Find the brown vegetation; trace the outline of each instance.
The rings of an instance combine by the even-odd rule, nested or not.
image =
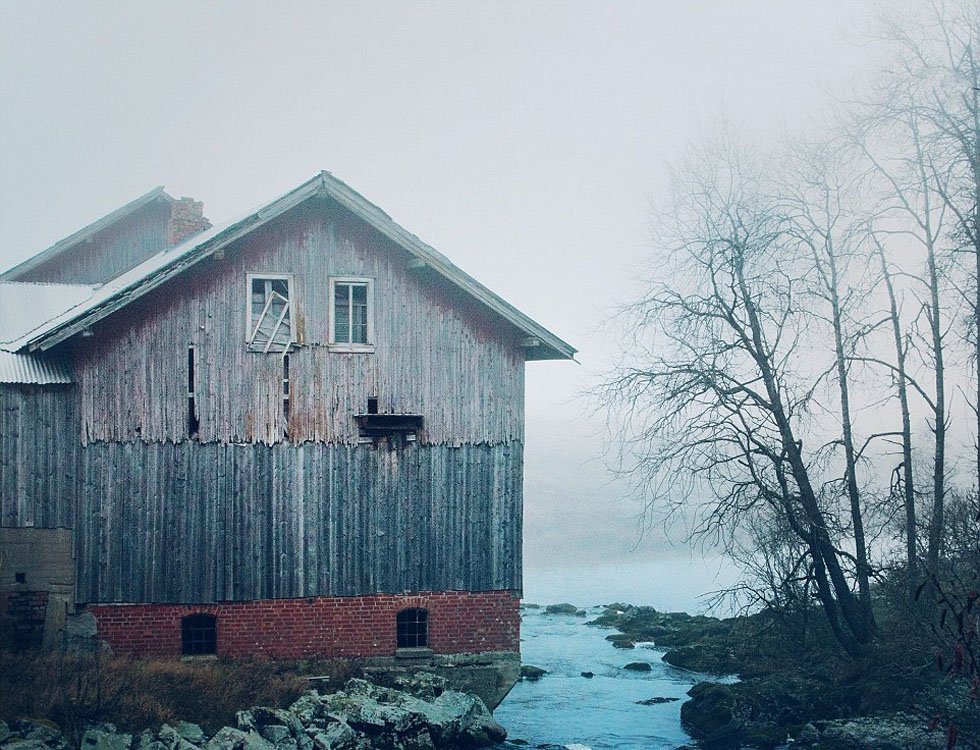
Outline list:
[[[0,651],[0,719],[39,718],[55,722],[66,735],[75,740],[85,724],[106,720],[127,731],[138,731],[181,719],[199,724],[210,733],[225,725],[233,725],[236,712],[254,705],[285,707],[311,687],[308,676],[329,676],[328,687],[340,686],[355,673],[349,662],[339,660],[290,662],[235,660],[144,660],[95,654],[70,655],[37,651],[17,653]]]

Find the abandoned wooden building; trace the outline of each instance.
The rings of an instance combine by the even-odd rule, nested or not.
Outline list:
[[[328,172],[319,175],[239,219],[212,228],[198,202],[152,191],[0,275],[0,588],[3,607],[28,637],[56,637],[67,614],[81,612],[113,650],[148,655],[268,655],[275,658],[342,657],[494,668],[504,693],[515,676],[519,649],[525,361],[573,358],[575,349],[501,299]]]

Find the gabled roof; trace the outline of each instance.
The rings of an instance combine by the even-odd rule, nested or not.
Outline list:
[[[57,242],[50,247],[0,274],[0,281],[9,280],[18,276],[52,259],[68,249],[88,239],[159,198],[169,201],[173,200],[164,190],[164,186],[159,186],[96,221]]]
[[[328,196],[412,255],[419,266],[425,266],[460,289],[525,334],[527,359],[572,359],[576,352],[574,348],[522,313],[457,267],[444,256],[393,221],[386,213],[328,172],[322,172],[296,188],[243,216],[200,233],[181,244],[160,252],[94,290],[88,299],[56,315],[10,344],[13,350],[47,350],[130,303],[233,242],[314,196]]]

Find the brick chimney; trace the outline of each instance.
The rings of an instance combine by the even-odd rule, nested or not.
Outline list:
[[[168,229],[168,242],[170,246],[175,246],[193,235],[211,227],[211,223],[203,214],[203,202],[187,197],[182,197],[171,204],[171,212]]]

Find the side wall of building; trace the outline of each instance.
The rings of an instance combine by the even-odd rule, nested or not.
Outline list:
[[[201,602],[434,590],[518,590],[521,586],[521,444],[459,446],[302,444],[252,445],[138,443],[93,443],[83,449],[84,475],[79,496],[79,524],[76,528],[79,602]]]
[[[232,657],[259,655],[286,659],[389,656],[396,652],[396,614],[406,608],[422,608],[428,612],[428,647],[437,654],[519,651],[519,599],[513,591],[469,592],[446,591],[401,595],[374,595],[359,597],[325,597],[187,606],[154,604],[138,605],[97,605],[89,607],[99,622],[99,638],[109,643],[115,652],[168,657],[181,655],[181,621],[186,616],[202,613],[213,615],[217,624],[217,654]]]
[[[6,391],[3,429],[16,437],[2,452],[3,526],[73,526],[79,603],[201,603],[425,591],[518,591],[521,587],[521,537],[524,361],[516,333],[421,271],[407,268],[407,254],[324,199],[316,199],[229,247],[222,258],[202,262],[72,342],[77,385],[65,390]],[[246,351],[245,338],[248,273],[291,274],[299,344],[289,355],[290,409],[283,410],[283,356]],[[340,353],[328,347],[328,280],[335,275],[374,279],[375,342],[372,353]],[[367,398],[377,398],[379,412],[422,414],[424,424],[415,441],[362,441],[354,415],[367,411]],[[194,390],[197,434],[191,435],[188,420],[188,350],[192,345],[195,359]]]
[[[0,527],[74,527],[75,517],[74,501],[78,488],[78,466],[80,447],[76,388],[70,385],[38,385],[0,384]]]
[[[171,202],[162,197],[142,207],[91,237],[67,248],[54,257],[31,268],[11,275],[5,280],[86,284],[103,283],[168,246],[171,211]]]
[[[524,355],[517,332],[425,273],[406,268],[408,254],[325,199],[314,199],[226,248],[223,258],[206,260],[92,329],[95,336],[81,341],[74,359],[81,397],[82,442],[129,441],[179,442],[187,439],[187,348],[193,344],[197,364],[195,390],[200,442],[253,443],[302,442],[357,443],[359,434],[353,415],[366,411],[368,397],[377,398],[379,412],[421,414],[425,420],[419,441],[437,445],[496,444],[523,440]],[[288,420],[282,408],[283,357],[246,350],[248,273],[291,274],[299,345],[289,356],[291,408]],[[375,348],[372,353],[342,353],[329,349],[329,279],[345,275],[374,279]]]

